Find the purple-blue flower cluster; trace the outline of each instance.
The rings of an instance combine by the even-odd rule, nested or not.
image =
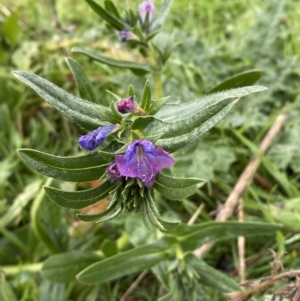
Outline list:
[[[175,161],[168,153],[161,148],[155,148],[153,143],[145,139],[140,139],[134,141],[128,145],[127,149],[124,155],[117,155],[114,162],[108,167],[108,175],[110,179],[118,181],[125,177],[140,179],[147,188],[153,186],[157,173],[164,168],[168,168],[174,165]],[[110,133],[116,129],[117,125],[109,125],[95,130],[84,136],[80,137],[79,144],[84,149],[91,151],[95,149],[102,144]]]
[[[107,174],[110,179],[118,182],[124,178],[133,178],[141,180],[146,187],[152,187],[156,176],[160,170],[174,166],[175,161],[168,153],[161,148],[155,148],[154,144],[150,141],[145,139],[138,139],[129,144],[124,155],[117,155],[114,162],[108,167]],[[119,130],[122,127],[118,124],[116,125],[108,125],[97,129],[79,138],[78,142],[81,148],[92,151],[104,143],[108,135]],[[120,113],[124,114],[131,113],[143,114],[146,112],[141,108],[140,108],[132,96],[127,97],[129,98],[122,99],[117,102],[117,108]]]

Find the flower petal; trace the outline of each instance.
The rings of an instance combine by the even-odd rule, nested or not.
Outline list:
[[[125,155],[116,156],[116,163],[118,167],[120,174],[126,177],[139,178],[147,187],[151,187],[154,183],[156,175],[161,169],[171,167],[176,161],[166,152],[161,148],[155,149],[155,147],[150,141],[146,140],[136,140],[128,146]]]
[[[95,149],[102,144],[110,133],[116,129],[117,125],[107,125],[109,126],[100,127],[97,129],[91,132],[86,135],[80,137],[78,141],[80,147],[85,149],[91,151]]]
[[[151,21],[152,20],[155,9],[155,8],[154,4],[150,1],[143,1],[139,6],[140,14],[140,18],[141,16],[142,21],[146,21],[145,20],[147,13],[149,14],[149,21]]]

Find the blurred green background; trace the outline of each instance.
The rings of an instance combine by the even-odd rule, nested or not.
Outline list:
[[[214,220],[213,213],[226,199],[244,168],[251,159],[263,137],[275,119],[284,109],[290,111],[288,120],[267,155],[262,157],[262,163],[244,197],[245,220],[283,223],[283,230],[277,233],[276,241],[255,239],[247,243],[247,278],[259,277],[268,272],[271,256],[265,252],[268,247],[288,251],[283,262],[287,268],[299,267],[300,227],[300,140],[299,136],[300,130],[300,36],[299,32],[300,6],[297,0],[271,0],[267,1],[251,0],[204,0],[200,1],[176,0],[164,29],[165,34],[172,35],[178,43],[163,73],[164,94],[171,96],[174,101],[194,99],[207,93],[220,82],[238,73],[252,69],[259,69],[263,71],[259,84],[267,86],[269,91],[243,99],[226,119],[201,140],[200,144],[179,155],[175,170],[177,175],[193,176],[208,179],[209,183],[190,199],[179,202],[159,201],[163,212],[179,216],[186,223],[201,203],[206,205],[197,222]],[[35,94],[11,75],[11,70],[25,70],[38,74],[77,96],[76,84],[64,58],[70,56],[79,61],[101,97],[106,98],[106,88],[126,97],[127,86],[131,83],[140,94],[146,78],[139,78],[128,72],[92,62],[86,58],[71,53],[71,48],[78,45],[92,48],[97,52],[111,57],[129,60],[139,59],[139,55],[120,43],[118,33],[109,30],[83,0],[1,0],[0,5],[0,268],[7,265],[16,267],[20,264],[35,264],[46,259],[54,251],[38,235],[34,207],[41,184],[45,179],[25,165],[15,151],[23,146],[58,155],[74,155],[78,153],[77,139],[84,131],[63,117]],[[117,300],[137,275],[103,286],[94,299],[92,288],[52,284],[36,273],[11,270],[7,278],[18,300],[61,300],[56,296],[70,296],[68,300]],[[50,232],[56,222],[54,234],[58,252],[63,251],[67,240],[72,239],[73,249],[101,249],[100,242],[106,239],[120,242],[128,233],[124,230],[125,216],[103,226],[98,225],[86,236],[87,230],[95,226],[88,224],[79,226],[81,230],[75,233],[78,226],[73,213],[66,212],[49,203],[39,213],[39,218]],[[205,257],[208,263],[235,277],[237,266],[237,251],[236,242],[223,242]],[[160,284],[149,275],[127,300],[153,300]],[[119,0],[114,2],[120,9],[128,6],[135,10],[140,2],[131,0],[123,1]],[[53,183],[72,189],[69,183]],[[58,215],[64,217],[58,221],[53,218]],[[163,1],[155,1],[158,8]],[[217,297],[211,292],[212,300]]]

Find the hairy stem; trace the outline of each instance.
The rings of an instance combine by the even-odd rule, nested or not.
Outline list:
[[[162,83],[161,72],[157,72],[152,72],[151,74],[153,79],[155,92],[155,95],[157,99],[163,98],[163,90]],[[155,54],[153,47],[150,43],[149,45],[149,51],[148,49],[149,60],[152,66],[156,68],[158,68],[160,67],[156,57]]]

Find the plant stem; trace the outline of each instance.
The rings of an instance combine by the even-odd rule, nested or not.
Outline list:
[[[158,100],[159,99],[163,98],[163,90],[162,83],[161,72],[159,71],[155,72],[152,72],[151,74],[153,79],[155,92],[155,96]],[[149,51],[148,49],[149,60],[151,64],[154,68],[158,68],[159,66],[153,47],[150,43],[149,45]]]
[[[14,275],[19,273],[24,270],[34,272],[40,272],[42,267],[43,263],[34,263],[32,264],[19,265],[9,266],[0,266],[0,270],[4,272],[6,276],[7,275]]]

